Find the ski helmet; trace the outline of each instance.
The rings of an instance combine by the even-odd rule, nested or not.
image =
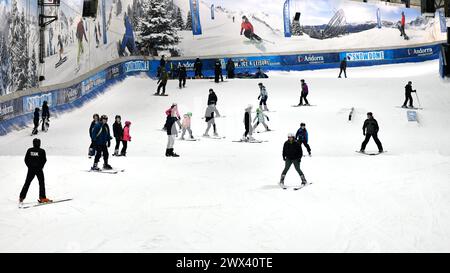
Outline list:
[[[305,123],[302,122],[300,125],[301,127],[306,125],[305,124]]]
[[[262,111],[260,110],[262,109],[258,108],[256,110],[257,113],[260,113]]]
[[[192,113],[190,112],[189,112],[186,114],[190,117],[192,117]]]
[[[260,86],[262,86],[264,84],[261,82],[257,84]]]
[[[288,138],[292,137],[293,138],[296,136],[292,133],[288,133]]]

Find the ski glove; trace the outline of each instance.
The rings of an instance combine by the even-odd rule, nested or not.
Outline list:
[[[109,148],[111,144],[110,141],[108,141],[107,146]]]

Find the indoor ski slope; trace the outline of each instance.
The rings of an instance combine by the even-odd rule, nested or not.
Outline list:
[[[421,63],[348,69],[349,79],[337,79],[337,70],[269,73],[270,79],[262,79],[269,93],[268,105],[271,110],[269,126],[274,132],[254,134],[255,138],[269,141],[261,144],[234,143],[244,132],[243,119],[244,109],[249,103],[257,105],[259,80],[231,80],[218,84],[208,80],[188,80],[186,89],[178,90],[176,81],[168,81],[168,97],[153,97],[157,82],[144,77],[132,77],[115,86],[82,108],[52,119],[49,132],[38,134],[49,159],[45,168],[47,194],[51,199],[74,198],[74,201],[23,210],[17,209],[17,200],[27,172],[22,158],[32,142],[31,127],[0,138],[0,251],[77,252],[117,251],[136,252],[186,251],[225,252],[317,251],[322,252],[450,251],[450,128],[450,86],[439,79],[437,61]],[[110,158],[110,165],[127,170],[116,175],[86,172],[94,160],[87,157],[89,142],[88,129],[93,113],[108,114],[111,126],[116,113],[132,123],[131,132],[132,138],[126,158]],[[281,152],[287,133],[296,131],[300,122],[306,122],[313,156],[303,158],[301,166],[307,179],[313,184],[299,191],[283,190],[277,186],[283,166]],[[195,142],[176,141],[175,150],[181,158],[166,158],[164,154],[167,137],[161,130],[165,119],[164,112],[173,101],[179,103],[180,114],[193,112],[193,132],[202,140]],[[356,153],[363,139],[361,127],[367,111],[372,111],[380,126],[379,137],[388,153],[377,156],[367,156]],[[207,124],[202,120],[210,87],[214,88],[218,96],[218,109],[225,118],[217,119],[218,132],[227,138],[219,140],[201,138]],[[406,110],[397,108],[404,100],[404,85],[411,79],[424,109],[418,112],[420,124],[407,122]],[[300,78],[306,79],[310,89],[309,101],[314,107],[296,108],[290,106],[298,103]],[[26,201],[30,202],[38,198],[38,182],[33,181]],[[286,184],[295,185],[300,181],[293,167],[286,178]],[[350,107],[355,107],[354,121],[348,122]],[[366,150],[377,150],[372,139]]]

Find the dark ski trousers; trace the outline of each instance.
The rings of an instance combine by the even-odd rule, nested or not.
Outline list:
[[[180,88],[185,87],[186,83],[186,77],[183,77],[179,78],[179,88],[182,89]]]
[[[366,134],[365,139],[362,144],[361,146],[361,150],[365,150],[366,146],[369,141],[371,137],[373,138],[377,146],[379,151],[382,151],[383,149],[382,145],[376,133],[374,134]]]
[[[94,163],[98,163],[103,153],[103,156],[104,164],[108,164],[109,153],[106,144],[102,145],[96,145],[95,147],[96,151],[96,155],[94,161]]]
[[[230,80],[231,79],[235,77],[234,71],[229,71],[227,72],[227,76]]]
[[[300,168],[300,159],[293,160],[289,159],[286,159],[285,162],[285,167],[282,173],[282,176],[285,176],[293,163],[294,167],[300,176],[304,175]]]
[[[160,92],[161,87],[162,89],[162,94],[165,94],[166,86],[167,82],[165,83],[161,82],[158,86],[157,90],[157,94],[161,93]]]
[[[246,122],[245,125],[245,130],[244,137],[247,137],[248,133],[249,135],[250,129],[250,123]]]
[[[311,149],[309,145],[306,141],[301,141],[301,145],[302,143],[306,148],[308,153],[310,154],[311,153]]]
[[[300,99],[300,105],[304,104],[303,103],[303,99],[304,99],[306,104],[310,104],[309,103],[307,99],[307,95],[309,94],[303,94],[302,92]]]
[[[25,182],[21,191],[20,196],[21,199],[25,199],[30,185],[36,175],[39,182],[39,198],[46,198],[45,187],[45,183],[44,174],[42,169],[39,169],[29,168]]]
[[[121,141],[119,137],[118,139],[116,136],[115,141],[116,141],[115,150],[118,150],[120,146]]]
[[[123,146],[121,152],[121,154],[125,155],[126,154],[127,146],[127,141],[122,140],[122,144]]]
[[[259,105],[268,105],[266,103],[268,98],[266,97],[262,98],[261,99]]]
[[[405,100],[403,104],[403,106],[407,106],[408,100],[409,102],[409,106],[413,107],[413,99],[411,94],[405,94]]]
[[[47,121],[47,117],[42,117],[42,128],[41,129],[42,131],[46,131],[46,129],[47,123],[46,125]]]
[[[338,77],[341,78],[342,71],[343,72],[344,72],[345,79],[346,77],[347,79],[346,72],[346,68],[340,68],[340,72]]]
[[[38,133],[39,121],[35,122],[37,121],[34,121],[34,127],[32,133],[33,134],[37,134]]]

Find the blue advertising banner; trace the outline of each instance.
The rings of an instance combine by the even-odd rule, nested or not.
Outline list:
[[[381,12],[379,8],[377,10],[377,27],[380,29],[382,27],[381,20]]]
[[[42,105],[44,101],[47,101],[49,107],[55,106],[57,102],[57,93],[55,92],[51,92],[49,93],[45,93],[37,94],[29,96],[25,96],[22,101],[23,103],[23,112],[25,113],[29,113],[34,112],[35,108],[41,108]]]
[[[214,20],[214,4],[212,4],[211,7],[211,19]]]
[[[201,23],[200,24],[199,1],[197,0],[190,0],[190,7],[192,22],[192,29],[193,35],[200,35],[202,34]]]
[[[438,10],[437,12],[439,16],[440,22],[440,28],[442,33],[446,33],[447,31],[446,22],[445,13],[444,15],[444,10],[442,9]]]
[[[284,36],[287,37],[291,37],[292,34],[291,33],[290,14],[290,0],[286,0],[283,6],[283,10],[284,28]]]
[[[106,81],[106,70],[104,70],[85,80],[81,82],[81,91],[82,95],[84,95],[97,89],[103,85]]]
[[[105,8],[106,10],[105,4],[105,0],[102,0],[102,15],[103,31],[102,30],[103,38],[103,43],[106,44],[107,44],[107,34],[106,19],[106,15]]]

